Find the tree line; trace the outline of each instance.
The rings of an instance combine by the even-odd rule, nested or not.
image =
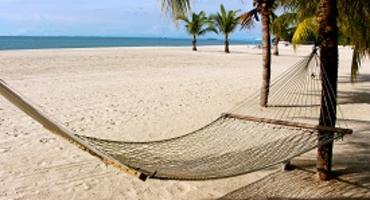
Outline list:
[[[208,32],[213,32],[217,34],[224,34],[224,39],[225,49],[223,50],[227,53],[230,53],[229,46],[229,36],[236,28],[240,24],[239,20],[238,11],[236,10],[226,10],[223,4],[220,5],[220,11],[207,17],[205,12],[201,11],[198,13],[193,12],[190,17],[184,16],[186,15],[181,15],[176,18],[178,20],[182,20],[185,24],[186,31],[192,36],[192,50],[197,52],[197,37],[205,34]]]
[[[261,21],[262,25],[262,38],[264,53],[263,52],[265,65],[269,65],[271,51],[269,49],[273,46],[273,55],[279,55],[279,40],[290,41],[295,49],[298,44],[313,44],[318,45],[319,41],[318,34],[319,28],[319,24],[317,15],[319,11],[319,0],[308,1],[302,0],[253,0],[254,9],[240,14],[240,10],[226,10],[222,3],[218,13],[207,16],[203,10],[198,13],[193,12],[188,16],[183,11],[177,14],[175,19],[183,21],[187,32],[192,36],[192,50],[197,51],[197,38],[209,32],[224,35],[225,52],[229,54],[229,37],[232,32],[236,30],[239,24],[244,29],[251,29],[254,25],[255,21]],[[341,14],[337,16],[339,25],[338,44],[350,46],[354,49],[352,57],[351,70],[351,81],[354,82],[358,76],[362,58],[370,54],[370,22],[370,1],[356,0],[337,0],[338,10]],[[271,34],[273,37],[273,45],[271,45]],[[183,5],[178,3],[179,6]]]

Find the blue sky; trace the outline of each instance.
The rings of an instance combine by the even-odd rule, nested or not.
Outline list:
[[[170,17],[161,11],[160,4],[161,0],[140,0],[136,1],[130,0],[0,0],[0,35],[39,35],[44,36],[48,35],[91,36],[154,37],[166,37],[185,38],[187,35],[182,25],[176,27]],[[251,9],[251,0],[191,0],[193,11],[205,10],[208,13],[216,12],[219,8],[219,4],[223,3],[227,9],[240,9],[244,11]],[[253,38],[259,37],[260,31],[260,26],[258,23],[253,30],[245,31],[241,31],[237,30],[232,36],[233,39]],[[221,37],[211,34],[209,34],[204,37]]]

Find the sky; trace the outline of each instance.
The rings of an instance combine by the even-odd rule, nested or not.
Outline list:
[[[161,0],[54,0],[0,0],[0,35],[5,36],[17,36],[21,35],[32,36],[91,36],[136,37],[156,37],[185,38],[188,37],[182,23],[176,26],[171,17],[161,11]],[[221,3],[225,5],[226,9],[232,9],[244,11],[250,10],[252,6],[251,0],[191,0],[192,11],[198,12],[203,9],[208,14],[217,12]],[[237,29],[231,36],[232,39],[252,39],[259,38],[261,31],[260,24],[257,23],[253,29],[249,31]],[[214,34],[207,34],[204,38],[223,38]]]

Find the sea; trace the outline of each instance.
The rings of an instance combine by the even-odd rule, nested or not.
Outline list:
[[[181,38],[152,38],[148,37],[144,38],[136,37],[88,37],[56,36],[46,36],[48,37],[40,36],[0,36],[0,50],[8,50],[31,49],[47,49],[70,48],[82,48],[105,47],[139,47],[148,46],[152,47],[161,46],[191,46],[191,39]],[[198,39],[198,46],[207,45],[223,45],[225,41],[213,38],[209,38],[207,39]],[[260,40],[247,40],[230,40],[230,45],[234,44],[241,45],[249,45],[253,44],[256,45],[260,43]]]

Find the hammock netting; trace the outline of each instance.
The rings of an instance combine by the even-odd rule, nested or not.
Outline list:
[[[47,128],[94,155],[108,163],[135,171],[143,177],[162,179],[189,180],[203,180],[225,178],[244,174],[272,166],[289,160],[294,157],[309,151],[322,144],[330,142],[351,131],[347,129],[334,128],[329,130],[330,134],[324,136],[317,133],[328,127],[343,127],[343,124],[336,123],[323,124],[320,129],[317,125],[321,114],[323,113],[320,109],[322,91],[333,92],[330,87],[323,91],[321,81],[327,78],[325,72],[320,69],[320,65],[315,52],[304,58],[273,81],[270,88],[268,103],[266,107],[259,106],[259,91],[244,100],[227,114],[223,115],[200,129],[179,137],[159,141],[137,142],[114,141],[67,133],[62,125],[49,120],[46,125],[40,120],[36,119]],[[4,96],[14,103],[14,97],[7,97],[8,92],[0,91]],[[35,114],[28,111],[15,103],[19,107],[34,118]],[[328,99],[326,103],[329,108],[334,100]],[[340,108],[336,114],[341,116]],[[252,117],[243,117],[247,115]],[[7,85],[6,89],[10,90]]]
[[[140,171],[152,178],[165,179],[198,180],[224,178],[243,174],[271,166],[288,160],[293,157],[317,147],[317,134],[312,130],[297,128],[289,128],[287,127],[246,121],[228,117],[221,117],[206,127],[187,135],[181,137],[168,140],[154,142],[132,143],[105,140],[81,136],[79,138],[86,141],[92,146],[130,167]]]

